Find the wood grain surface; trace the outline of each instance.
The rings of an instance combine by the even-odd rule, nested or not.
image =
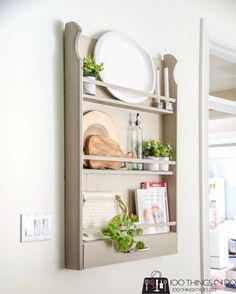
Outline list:
[[[129,154],[125,155],[122,151],[118,143],[114,140],[108,137],[96,135],[92,136],[90,136],[87,140],[85,148],[85,154],[88,155],[102,156],[123,157],[132,157],[132,154]],[[114,169],[112,170],[120,169],[124,162],[99,161],[89,160],[91,161],[87,161],[87,166],[94,169]]]

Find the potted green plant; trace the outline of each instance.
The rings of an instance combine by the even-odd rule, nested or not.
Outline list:
[[[94,58],[89,55],[88,56],[83,58],[83,76],[87,78],[89,80],[93,81],[97,79],[99,75],[99,73],[103,71],[104,70],[103,65],[103,63],[99,64],[96,63]],[[95,95],[96,93],[96,85],[92,83],[86,82],[84,82],[83,87],[83,89],[84,93],[92,95]]]
[[[144,250],[145,244],[141,241],[136,241],[134,238],[143,234],[142,228],[138,228],[135,223],[137,220],[137,216],[133,215],[129,216],[128,210],[127,206],[121,197],[117,194],[116,199],[123,213],[123,216],[119,214],[113,217],[107,224],[103,230],[103,234],[111,238],[115,247],[116,251],[122,253],[129,253],[133,251]]]
[[[170,143],[162,143],[164,144],[160,144],[160,155],[159,159],[161,160],[168,161],[172,159],[172,145],[171,147]],[[167,163],[165,164],[161,164],[159,165],[159,169],[162,171],[169,171],[169,164]]]
[[[142,144],[142,148],[143,156],[144,158],[154,160],[158,162],[156,163],[150,163],[144,164],[144,169],[154,171],[158,171],[159,169],[159,165],[158,161],[160,156],[160,144],[158,141],[154,140],[144,140]]]

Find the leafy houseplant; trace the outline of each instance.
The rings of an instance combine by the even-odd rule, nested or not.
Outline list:
[[[89,55],[89,56],[85,58],[84,56],[83,61],[83,75],[87,77],[87,76],[92,77],[98,78],[100,72],[103,71],[103,63],[99,64],[96,63],[94,58]]]
[[[171,160],[172,158],[172,148],[170,144],[171,143],[166,143],[168,144],[160,144],[160,157],[164,158],[167,157]]]
[[[94,80],[98,78],[100,72],[101,72],[104,70],[103,65],[103,63],[99,64],[96,63],[94,58],[89,55],[88,56],[83,58],[83,76],[90,80]],[[84,86],[84,93],[95,95],[96,93],[96,85],[91,83],[86,83],[85,81]]]
[[[172,146],[168,143],[161,143],[155,140],[145,140],[147,141],[143,141],[142,147],[143,151],[143,156],[148,159],[157,160],[163,160],[167,161],[172,159]],[[168,163],[166,164],[150,163],[152,164],[146,164],[144,165],[145,169],[151,170],[153,171],[157,171],[161,170],[162,171],[168,171],[169,167]]]
[[[158,159],[168,161],[172,159],[172,145],[171,147],[170,143],[165,143],[167,144],[161,144],[160,147],[160,158]],[[169,164],[160,164],[160,170],[163,171],[169,171]]]
[[[122,253],[128,253],[134,250],[140,250],[144,249],[145,245],[142,241],[134,241],[134,237],[142,235],[143,231],[134,224],[137,219],[137,217],[133,215],[129,216],[128,213],[128,208],[120,196],[117,195],[116,198],[122,211],[123,211],[123,216],[119,215],[114,216],[108,223],[103,230],[103,234],[110,237],[114,243],[116,251]]]
[[[142,149],[144,158],[150,159],[153,160],[159,160],[160,155],[161,145],[158,141],[154,140],[144,140],[142,144]],[[150,170],[153,171],[158,171],[159,169],[159,164],[157,163],[146,163],[148,164],[144,164],[144,169]]]
[[[152,140],[144,140],[142,144],[143,154],[144,157],[148,157],[150,156],[158,158],[160,155],[160,145],[161,145],[158,141]]]

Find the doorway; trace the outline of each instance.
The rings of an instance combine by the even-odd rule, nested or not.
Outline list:
[[[232,164],[236,167],[236,36],[224,31],[220,28],[203,20],[201,23],[201,71],[200,80],[201,84],[200,93],[200,174],[201,212],[201,267],[202,279],[208,279],[218,277],[223,279],[228,278],[236,278],[236,258],[230,256],[234,251],[234,226],[236,228],[236,202],[233,204],[234,199],[236,199],[236,180],[233,179],[233,174],[236,174],[235,169]],[[232,189],[235,183],[235,191]],[[235,211],[231,208],[235,205]],[[235,237],[235,249],[236,247],[236,235]]]

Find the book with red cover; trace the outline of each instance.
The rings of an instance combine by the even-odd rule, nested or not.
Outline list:
[[[167,183],[165,182],[142,182],[141,185],[141,189],[157,188],[160,187],[167,187]]]

